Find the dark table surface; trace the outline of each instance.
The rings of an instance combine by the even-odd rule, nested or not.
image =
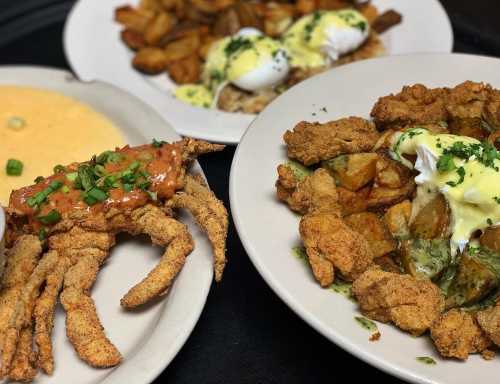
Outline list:
[[[295,383],[338,382],[348,379],[351,383],[367,379],[371,382],[395,383],[400,381],[360,361],[318,334],[290,310],[269,288],[252,265],[243,248],[233,225],[231,225],[228,240],[228,252],[229,262],[223,281],[212,288],[200,319],[189,339],[174,360],[155,382],[184,383]],[[30,64],[69,69],[62,47],[62,32],[66,16],[74,1],[40,0],[0,0],[0,64]],[[490,0],[441,0],[451,18],[455,35],[454,51],[500,56],[500,26],[497,16],[500,11],[500,3]],[[214,191],[229,207],[228,184],[230,167],[234,152],[234,147],[227,147],[224,152],[203,157],[200,162]]]

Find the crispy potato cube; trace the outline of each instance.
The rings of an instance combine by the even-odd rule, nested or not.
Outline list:
[[[162,6],[164,10],[169,11],[176,9],[177,6],[179,2],[178,0],[159,0],[159,1]]]
[[[487,229],[486,229],[482,235],[481,234],[480,241],[481,245],[499,254],[500,254],[500,227],[491,227]]]
[[[392,236],[398,239],[405,239],[409,238],[410,234],[409,223],[411,215],[412,209],[412,204],[408,199],[398,204],[394,205],[387,210],[384,215],[384,220],[387,227]]]
[[[192,6],[193,6],[199,10],[204,13],[210,14],[214,14],[218,12],[219,10],[215,1],[211,0],[191,0],[191,2]]]
[[[137,31],[130,29],[125,29],[121,31],[121,38],[124,43],[130,48],[133,50],[138,50],[146,46],[146,42],[145,42],[143,34]]]
[[[144,32],[148,24],[154,17],[154,12],[147,10],[139,10],[135,9],[130,6],[124,6],[116,9],[115,12],[115,20],[119,23],[125,26],[126,28],[141,32]]]
[[[359,11],[367,20],[370,25],[376,20],[379,15],[379,13],[377,9],[373,4],[369,3],[361,5],[358,9]]]
[[[317,0],[317,7],[318,9],[327,10],[336,10],[351,7],[352,5],[350,1],[342,0]]]
[[[413,180],[411,180],[405,185],[400,188],[392,188],[376,186],[372,188],[368,197],[366,204],[371,208],[379,208],[395,204],[400,202],[410,197],[413,193],[415,189],[415,184]]]
[[[297,13],[302,14],[302,15],[312,13],[316,8],[316,1],[314,0],[297,0],[295,5]]]
[[[442,194],[439,194],[431,200],[424,206],[417,213],[410,224],[410,231],[414,237],[425,239],[432,239],[441,238],[445,236],[447,232],[450,219],[450,211],[446,200]]]
[[[175,24],[175,20],[173,16],[166,12],[160,12],[154,19],[147,27],[144,33],[144,38],[147,44],[153,46],[158,45],[163,38],[171,31]]]
[[[170,78],[178,84],[182,84],[193,83],[199,81],[201,73],[201,62],[197,54],[194,54],[177,61],[171,62],[168,64],[167,68]]]
[[[406,167],[400,163],[391,159],[387,154],[384,153],[379,155],[376,165],[376,174],[375,181],[377,186],[391,188],[401,188],[409,182],[411,175],[411,171]]]
[[[352,191],[356,191],[363,187],[374,179],[378,157],[378,155],[374,153],[360,153],[358,154],[342,155],[330,160],[322,162],[322,166],[327,169],[338,182],[340,186],[344,187]]]
[[[163,10],[162,4],[161,4],[160,0],[140,0],[138,8],[141,9],[146,10],[150,10],[155,12],[159,12]]]
[[[252,4],[248,2],[244,2],[240,1],[233,6],[237,14],[240,26],[243,27],[253,27],[262,30],[263,27],[261,18],[258,13],[258,8]]]
[[[216,35],[224,36],[228,36],[233,34],[237,32],[241,27],[238,14],[235,8],[231,7],[218,16],[214,25],[213,30]]]
[[[362,212],[349,215],[344,218],[347,225],[362,235],[368,242],[375,258],[382,256],[396,250],[397,244],[388,230],[384,223],[375,213],[369,212]]]
[[[165,52],[160,48],[147,47],[139,50],[133,59],[132,64],[135,68],[139,70],[148,74],[157,74],[163,72],[167,67],[168,61],[166,57]]]
[[[190,35],[192,36],[187,36],[169,43],[164,50],[168,64],[169,63],[175,62],[197,53],[200,46],[200,39],[198,35]]]

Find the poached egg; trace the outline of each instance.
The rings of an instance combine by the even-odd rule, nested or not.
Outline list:
[[[338,60],[340,56],[356,50],[366,41],[370,32],[370,27],[366,18],[356,10],[350,9],[345,9],[337,11],[318,11],[304,16],[295,22],[285,33],[282,40],[289,53],[292,67],[311,68],[328,65],[332,62]]]
[[[433,134],[422,128],[414,128],[403,132],[396,132],[391,141],[392,156],[410,168],[414,168],[420,173],[415,179],[417,186],[417,196],[414,202],[414,210],[426,204],[421,203],[429,200],[438,193],[443,194],[447,201],[451,212],[451,224],[450,228],[451,236],[450,245],[453,256],[459,251],[463,251],[474,233],[495,225],[500,225],[500,153],[492,144],[482,142],[470,137],[447,134]],[[405,154],[417,156],[414,167],[403,155]]]
[[[278,85],[282,83],[288,74],[290,67],[287,51],[281,42],[263,35],[259,30],[252,28],[243,28],[236,35],[224,38],[215,43],[209,51],[202,75],[203,84],[190,84],[178,87],[175,93],[176,97],[195,105],[207,107],[217,101],[217,96],[222,87],[229,83],[233,84],[239,88],[251,92]]]

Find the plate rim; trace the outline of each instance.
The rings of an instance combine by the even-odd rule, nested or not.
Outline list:
[[[213,277],[213,269],[210,265],[205,272],[206,276],[202,289],[198,294],[199,306],[194,306],[188,315],[188,321],[184,322],[182,328],[178,330],[174,343],[169,344],[170,355],[162,353],[167,349],[161,346],[161,335],[172,330],[162,320],[168,310],[168,297],[164,298],[158,313],[157,320],[143,343],[137,345],[135,349],[124,362],[117,366],[108,369],[108,373],[99,382],[103,384],[118,384],[123,382],[114,378],[115,372],[135,370],[139,371],[136,360],[150,360],[152,353],[158,356],[166,356],[156,360],[148,370],[140,369],[140,373],[133,377],[140,380],[133,382],[148,384],[155,380],[170,364],[190,337],[199,320],[207,301],[208,296],[211,289]],[[172,134],[177,140],[182,138],[169,122],[149,105],[131,93],[105,81],[99,80],[82,81],[68,70],[36,65],[9,65],[0,65],[0,72],[18,72],[28,72],[42,76],[47,75],[55,77],[62,83],[74,82],[86,86],[104,87],[120,96],[128,98],[155,117],[157,121],[161,121],[164,129]],[[206,179],[205,175],[199,163],[195,161],[192,166],[196,172],[200,173]],[[8,82],[0,82],[0,86],[5,85],[11,85],[16,86],[16,81],[13,76]],[[24,86],[44,89],[42,85],[35,85],[18,84],[17,86]],[[138,132],[146,138],[148,134],[137,127]],[[3,210],[0,206],[0,220],[3,215]],[[86,364],[80,360],[78,364]],[[128,367],[123,363],[129,362]],[[208,246],[207,251],[212,252]]]
[[[230,133],[212,133],[209,128],[203,132],[198,131],[200,130],[185,127],[185,124],[176,124],[180,127],[176,131],[181,135],[185,135],[207,140],[213,142],[223,143],[229,145],[237,145],[241,140],[248,127],[258,115],[239,113],[230,113],[216,110],[210,112],[210,119],[213,125],[240,125],[231,128]],[[70,42],[72,29],[76,19],[79,8],[88,0],[76,0],[69,13],[64,26],[63,35],[63,45],[65,56],[72,71],[79,77],[89,76],[99,78],[100,74],[94,70],[89,74],[87,69],[83,70],[81,66],[75,62],[75,55]],[[162,91],[149,84],[145,80],[138,81],[131,76],[130,83],[134,82],[135,86],[129,87],[123,86],[123,88],[131,92],[135,92],[135,87],[139,88],[143,87],[141,84],[145,85],[148,89],[144,88],[144,94],[139,97],[140,98],[168,120],[167,112],[165,111],[165,106],[161,106],[160,97],[164,98],[169,95],[162,94]],[[446,31],[447,38],[447,44],[440,49],[440,52],[449,53],[452,51],[454,43],[454,36],[451,21],[445,8],[439,0],[429,0],[440,12],[442,17],[443,27]],[[397,52],[390,55],[399,55]],[[117,86],[122,88],[122,83]],[[416,50],[414,54],[422,50]]]
[[[250,231],[245,228],[239,214],[239,206],[237,202],[237,183],[236,176],[238,164],[241,160],[241,156],[245,143],[245,138],[252,132],[262,119],[260,114],[250,125],[244,134],[235,152],[231,166],[229,186],[229,197],[232,219],[241,242],[251,262],[265,282],[280,299],[297,315],[305,322],[324,337],[353,356],[378,369],[397,378],[419,384],[440,384],[437,381],[423,377],[402,367],[379,358],[363,347],[359,347],[346,336],[337,331],[332,326],[330,331],[314,313],[304,307],[300,300],[296,299],[291,291],[285,287],[274,277],[274,273],[264,265],[263,257],[259,256],[259,252],[254,247],[253,242],[248,235]],[[370,59],[353,63],[349,66],[366,65],[373,61],[382,61],[393,60],[399,57],[424,57],[428,56],[447,57],[482,58],[500,63],[500,58],[491,56],[460,53],[417,53],[413,54],[388,56]],[[266,109],[278,101],[279,97],[269,104]],[[330,76],[327,72],[314,77]],[[310,80],[306,80],[297,86],[299,87]]]

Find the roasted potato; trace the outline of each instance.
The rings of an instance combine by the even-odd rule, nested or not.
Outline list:
[[[149,10],[155,12],[159,12],[163,11],[163,7],[160,0],[141,0],[139,3],[138,8],[144,10]]]
[[[379,15],[379,13],[376,7],[372,4],[368,2],[367,4],[363,4],[358,6],[358,11],[367,19],[369,24],[371,25],[376,20]]]
[[[178,5],[179,2],[183,2],[183,0],[159,0],[159,1],[162,6],[164,10],[169,11],[175,10]]]
[[[403,240],[409,238],[410,236],[409,222],[410,220],[412,209],[412,204],[408,199],[398,204],[394,205],[387,210],[384,215],[384,221],[389,231],[394,238]]]
[[[449,288],[445,306],[448,308],[465,305],[470,305],[476,303],[487,296],[492,290],[498,286],[499,281],[497,275],[488,262],[493,257],[499,258],[493,255],[488,252],[480,249],[476,255],[471,255],[467,253],[463,254],[460,260],[457,273]]]
[[[296,11],[299,14],[304,15],[310,13],[312,13],[316,8],[316,1],[314,0],[297,0],[295,5]]]
[[[360,212],[362,213],[357,213],[344,217],[346,224],[363,236],[368,242],[375,258],[382,256],[396,250],[397,246],[397,243],[389,232],[383,221],[374,213],[368,212]]]
[[[343,216],[347,215],[366,211],[368,207],[367,200],[370,193],[370,187],[368,186],[355,192],[354,192],[342,187],[338,187],[337,190],[340,205],[342,206]]]
[[[130,29],[123,29],[121,32],[121,38],[124,43],[131,49],[135,51],[145,47],[146,43],[143,34],[137,31]]]
[[[115,9],[115,20],[127,28],[135,31],[144,32],[148,25],[154,17],[155,13],[152,11],[144,9],[135,9],[130,6],[124,6]]]
[[[236,33],[241,27],[238,14],[233,6],[220,14],[216,21],[214,25],[213,30],[216,35],[224,36],[228,36]]]
[[[161,48],[145,47],[138,51],[133,59],[132,64],[138,70],[148,74],[158,74],[164,71],[167,67],[168,61],[165,52]]]
[[[147,44],[151,46],[155,46],[159,44],[166,35],[171,31],[175,24],[175,20],[173,16],[166,12],[161,12],[150,22],[144,32],[144,38]]]
[[[491,227],[485,230],[483,234],[481,235],[480,240],[481,245],[496,253],[500,254],[500,226],[496,226],[498,227]]]
[[[201,62],[197,54],[193,54],[176,61],[168,63],[167,68],[170,78],[178,84],[194,83],[200,81],[201,67]]]
[[[412,175],[410,170],[399,162],[391,159],[387,153],[381,152],[377,158],[375,176],[375,182],[377,186],[396,189],[405,186],[410,180]]]
[[[374,186],[371,190],[368,196],[366,203],[369,208],[377,209],[383,207],[393,205],[402,201],[410,197],[413,193],[415,189],[415,184],[413,180],[409,180],[408,182],[400,188],[390,188],[386,187]]]
[[[234,8],[238,16],[239,24],[240,22],[241,27],[253,27],[262,30],[263,28],[262,24],[262,20],[257,13],[257,9],[252,3],[240,1],[235,4],[232,8]]]
[[[220,40],[220,37],[214,36],[208,35],[210,36],[203,36],[202,41],[198,51],[199,56],[203,59],[206,60],[209,51],[213,44],[219,40]]]
[[[352,3],[350,1],[344,0],[317,0],[317,7],[318,9],[327,10],[335,10],[352,7]]]
[[[272,37],[278,37],[292,24],[295,11],[294,6],[290,4],[267,3],[264,9],[264,33]]]
[[[331,175],[336,179],[340,186],[344,187],[355,192],[373,180],[375,176],[378,155],[374,153],[360,153],[358,154],[342,155],[330,160],[322,162],[322,167],[328,170]]]
[[[200,39],[198,35],[191,35],[171,42],[165,46],[164,51],[166,58],[167,62],[170,63],[178,61],[193,55],[197,55],[198,50],[200,46]]]
[[[402,264],[406,272],[417,278],[438,279],[449,265],[451,260],[451,255],[448,241],[442,240],[409,239],[401,242],[401,250],[400,254]]]
[[[450,211],[446,200],[442,194],[438,194],[419,210],[410,224],[410,231],[414,237],[425,239],[432,239],[445,237],[447,233],[450,220]]]

